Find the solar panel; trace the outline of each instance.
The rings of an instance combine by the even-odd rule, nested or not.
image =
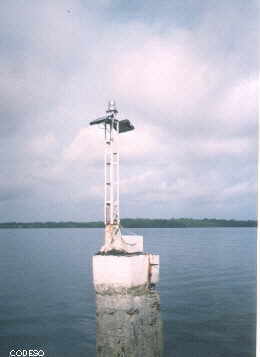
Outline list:
[[[134,128],[134,127],[130,122],[128,119],[124,119],[124,120],[119,121],[119,133],[121,133],[133,130]]]
[[[104,123],[102,122],[106,123],[105,122],[109,123],[107,122],[111,121],[111,116],[102,116],[104,117],[100,117],[90,122],[90,125],[94,125]]]
[[[128,119],[123,119],[125,120],[120,120],[119,123],[119,133],[121,133],[129,131],[134,129],[134,127],[130,122]],[[114,122],[113,127],[114,125],[114,129],[117,129],[117,122]]]
[[[133,130],[134,128],[134,127],[127,118],[119,121],[119,133],[121,133]],[[107,123],[108,124],[112,122],[112,120],[111,116],[104,116],[97,118],[97,119],[90,122],[90,125],[95,125],[103,123]],[[113,126],[115,130],[117,130],[117,126],[118,120],[114,120],[113,122]]]

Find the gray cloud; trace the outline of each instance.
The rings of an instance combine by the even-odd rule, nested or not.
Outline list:
[[[44,1],[1,2],[0,21],[0,58],[1,81],[0,86],[1,108],[0,135],[1,139],[0,164],[3,169],[0,178],[0,208],[1,220],[45,220],[66,219],[85,220],[102,218],[103,176],[102,131],[88,127],[89,121],[102,113],[108,100],[115,97],[121,112],[135,123],[136,131],[122,136],[122,216],[176,217],[181,216],[205,217],[255,218],[256,184],[257,73],[256,35],[257,31],[256,3],[240,1],[196,3],[192,1],[177,2],[170,1],[142,3],[133,1],[131,4],[105,0],[95,4],[78,1],[72,2]]]

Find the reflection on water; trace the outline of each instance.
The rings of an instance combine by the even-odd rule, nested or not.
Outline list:
[[[146,357],[159,357],[163,355],[162,330],[162,323],[160,317],[160,302],[159,293],[155,291],[149,291],[140,296],[126,295],[96,295],[96,345],[97,357],[109,357],[116,356],[121,357],[125,356]]]

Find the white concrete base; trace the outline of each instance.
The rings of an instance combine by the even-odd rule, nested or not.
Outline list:
[[[154,263],[159,263],[159,256],[155,256],[150,254],[141,254],[137,255],[97,255],[93,256],[93,279],[96,292],[105,294],[126,293],[136,290],[148,289],[151,284],[155,284],[159,279],[159,265]]]
[[[120,228],[118,224],[107,224],[105,228],[105,242],[103,246],[101,247],[100,252],[104,253],[108,253],[112,251],[119,251],[127,253],[130,253],[143,252],[143,237],[138,235],[122,235],[121,232]]]
[[[143,251],[143,236],[137,235],[122,235],[122,240],[127,244],[126,249],[128,253],[144,252]]]
[[[159,282],[159,255],[157,255],[149,254],[150,273],[150,282],[151,284],[155,284]]]

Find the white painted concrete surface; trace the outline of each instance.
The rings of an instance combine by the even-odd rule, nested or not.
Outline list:
[[[133,255],[129,256],[119,255],[120,256],[112,255],[95,255],[93,258],[93,277],[95,289],[97,292],[104,293],[120,292],[122,290],[134,288],[148,288],[150,284],[156,284],[159,280],[159,256],[151,254],[142,254],[140,255]]]
[[[149,258],[150,264],[157,265],[159,265],[159,255],[149,254]]]
[[[127,244],[126,248],[128,253],[143,252],[143,236],[139,235],[122,235],[122,238],[125,243],[127,243]]]
[[[93,258],[93,271],[94,285],[97,292],[113,291],[119,290],[123,288],[127,289],[144,286],[144,287],[148,284],[149,276],[149,255],[145,254],[140,255],[128,256],[100,255],[95,255]]]
[[[155,284],[159,282],[159,255],[157,255],[149,254],[149,258],[150,272],[150,282],[151,284]]]

